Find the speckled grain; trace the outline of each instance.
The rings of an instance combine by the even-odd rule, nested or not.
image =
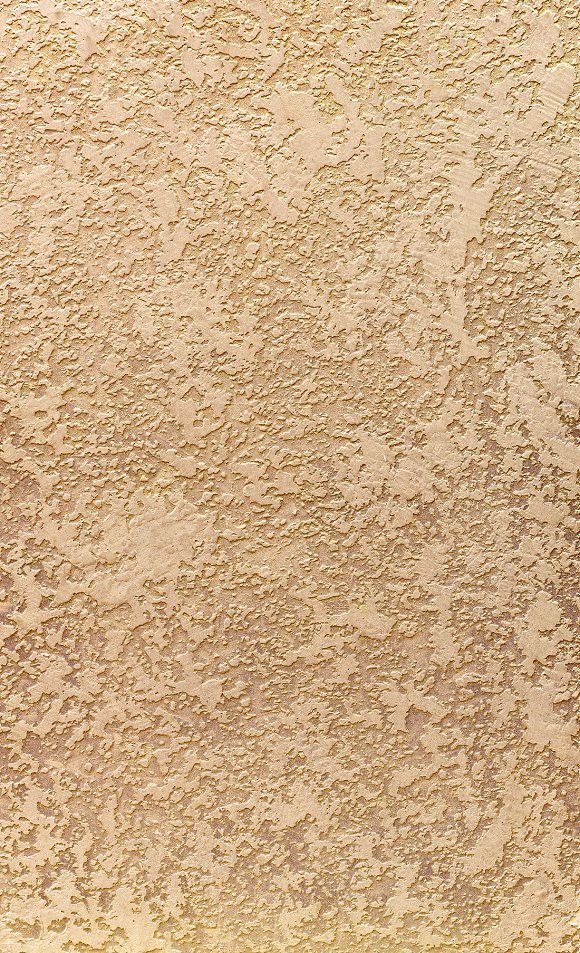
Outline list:
[[[322,0],[142,0],[13,0],[0,6],[1,577],[0,951],[4,953],[567,953],[580,949],[573,848],[579,759],[574,745],[575,533],[578,309],[577,8],[567,0],[410,0],[406,3]]]

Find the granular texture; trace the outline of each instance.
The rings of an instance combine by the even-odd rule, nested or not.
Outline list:
[[[13,953],[572,953],[580,949],[580,913],[575,895],[574,840],[578,759],[574,743],[574,503],[579,455],[573,428],[579,412],[575,323],[580,296],[577,262],[577,7],[571,0],[82,0],[5,0],[0,8],[1,472],[1,733],[0,952]]]

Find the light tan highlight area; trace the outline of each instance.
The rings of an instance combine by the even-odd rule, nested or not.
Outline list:
[[[580,915],[574,833],[577,820],[575,514],[578,459],[578,170],[577,9],[569,0],[133,0],[11,0],[0,7],[1,180],[0,189],[0,468],[2,487],[0,570],[0,953],[574,953],[580,949]]]

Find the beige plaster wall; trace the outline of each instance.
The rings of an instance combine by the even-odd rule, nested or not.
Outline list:
[[[574,513],[578,454],[573,429],[579,407],[574,322],[577,306],[576,15],[569,0],[413,0],[395,5],[374,0],[134,0],[13,0],[0,8],[1,470],[2,486],[0,950],[4,953],[336,953],[569,953],[580,948],[574,877]]]

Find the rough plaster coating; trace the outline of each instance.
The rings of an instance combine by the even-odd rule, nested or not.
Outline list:
[[[348,2],[14,0],[1,8],[1,427],[2,518],[0,950],[4,953],[269,953],[273,951],[379,953],[569,953],[580,949],[580,921],[574,887],[575,754],[573,728],[575,422],[578,409],[574,321],[578,304],[574,77],[577,8],[567,0]]]

